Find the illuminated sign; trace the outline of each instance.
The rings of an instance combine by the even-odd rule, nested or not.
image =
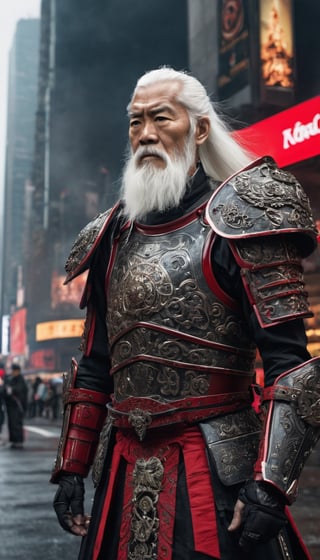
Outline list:
[[[257,156],[269,155],[273,157],[281,168],[320,154],[320,96],[317,96],[305,102],[296,105],[284,111],[278,113],[251,126],[235,132],[234,136],[239,140],[241,144],[252,152]]]
[[[268,87],[287,88],[293,88],[294,84],[293,73],[293,41],[292,18],[292,11],[291,0],[260,0],[260,54],[262,79],[264,86]]]
[[[86,282],[88,271],[77,277],[71,282],[66,285],[64,283],[65,275],[60,275],[53,271],[51,282],[51,305],[52,309],[60,308],[64,306],[68,306],[72,305],[78,308]]]
[[[14,313],[11,317],[10,322],[10,353],[13,355],[24,355],[26,351],[27,340],[26,333],[26,324],[27,312],[26,308],[22,308]]]
[[[64,320],[54,321],[39,323],[36,326],[36,341],[39,342],[47,340],[68,338],[81,337],[84,327],[84,319],[73,319],[71,320]]]

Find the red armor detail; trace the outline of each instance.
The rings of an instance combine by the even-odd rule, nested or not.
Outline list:
[[[74,387],[77,371],[77,363],[73,359],[71,370],[65,380],[63,399],[65,407],[64,410],[63,425],[59,444],[57,457],[50,482],[57,482],[60,474],[64,472],[76,474],[86,477],[92,464],[98,443],[100,432],[107,413],[106,405],[110,398],[106,395],[100,392],[84,389],[78,389]]]
[[[118,202],[114,207],[99,215],[82,229],[77,238],[72,248],[66,263],[66,270],[67,274],[64,284],[68,283],[77,276],[89,268],[90,261],[103,236],[106,232],[112,221],[119,211],[120,203]]]
[[[215,233],[229,240],[231,250],[241,270],[243,282],[249,300],[255,312],[260,324],[264,328],[281,323],[296,317],[304,318],[312,316],[309,307],[308,299],[304,284],[301,259],[309,255],[317,246],[317,232],[313,219],[309,200],[296,178],[291,174],[278,168],[272,158],[265,157],[257,160],[244,169],[226,180],[213,194],[206,208],[206,219]]]
[[[86,477],[93,460],[103,422],[106,415],[106,411],[105,406],[101,406],[97,404],[82,402],[78,402],[71,409],[69,431],[66,439],[62,462],[61,466],[61,470],[79,474]],[[91,391],[90,397],[93,396]],[[101,400],[102,395],[99,396]],[[104,401],[106,401],[104,394]]]
[[[140,398],[130,397],[121,403],[113,402],[113,406],[108,405],[108,409],[113,421],[113,425],[119,428],[126,429],[134,429],[141,440],[143,440],[148,429],[161,427],[173,424],[194,424],[206,418],[237,411],[250,405],[249,393],[248,390],[243,392],[237,392],[226,394],[219,394],[202,397],[189,397],[178,401],[163,403],[150,398]]]

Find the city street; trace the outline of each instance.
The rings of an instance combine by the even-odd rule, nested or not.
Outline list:
[[[27,419],[25,423],[26,433],[25,450],[13,450],[6,446],[0,446],[0,560],[76,560],[81,540],[63,531],[57,521],[51,504],[56,487],[49,482],[50,475],[57,447],[60,425],[38,418],[34,420]],[[87,495],[88,509],[90,506],[90,491],[92,487],[89,480]]]
[[[26,441],[24,450],[11,450],[8,445],[0,446],[0,560],[76,560],[81,540],[66,533],[60,528],[51,505],[56,486],[49,483],[50,474],[55,455],[60,429],[60,423],[38,418],[33,420],[26,419]],[[319,509],[320,493],[320,444],[309,459],[301,481],[298,503],[291,508],[294,518],[308,546],[314,560],[320,560],[320,513]],[[93,492],[91,479],[88,479],[86,486],[86,508],[89,512]]]

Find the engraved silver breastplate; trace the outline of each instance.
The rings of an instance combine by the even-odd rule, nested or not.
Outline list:
[[[189,220],[180,220],[165,226],[135,227],[128,238],[125,232],[114,247],[112,270],[107,277],[106,290],[108,306],[107,319],[116,401],[120,402],[129,397],[151,397],[164,402],[190,397],[210,395],[245,390],[253,379],[255,350],[250,344],[246,326],[241,315],[229,308],[208,286],[203,273],[205,262],[204,247],[213,242],[214,235],[209,227],[203,224],[198,215],[194,213]]]

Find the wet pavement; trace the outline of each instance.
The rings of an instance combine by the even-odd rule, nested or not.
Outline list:
[[[33,420],[26,420],[26,442],[23,450],[11,450],[8,445],[0,446],[0,560],[76,560],[81,540],[65,532],[60,528],[52,508],[52,501],[56,486],[49,483],[50,474],[55,457],[60,430],[60,423],[37,418]],[[301,478],[298,500],[291,508],[294,519],[314,560],[320,560],[320,442],[308,461]],[[90,511],[93,492],[91,480],[86,481],[86,511]]]
[[[61,530],[52,507],[52,501],[56,486],[48,482],[56,452],[60,427],[56,425],[48,425],[41,418],[34,421],[26,420],[26,440],[24,449],[12,449],[8,446],[0,446],[0,560],[77,560],[81,540]]]

